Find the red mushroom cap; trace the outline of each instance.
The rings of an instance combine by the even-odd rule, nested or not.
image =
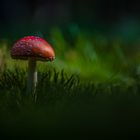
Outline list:
[[[53,49],[50,44],[47,43],[43,38],[35,36],[26,36],[28,37],[24,37],[17,41],[13,46],[11,50],[11,57],[14,59],[26,59],[31,58],[31,57],[36,59],[37,60],[50,61],[54,60],[55,56],[54,50]]]

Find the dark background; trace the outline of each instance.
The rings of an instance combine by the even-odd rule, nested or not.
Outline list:
[[[1,32],[0,37],[7,35],[7,32],[10,36],[16,32],[16,34],[20,34],[22,32],[30,31],[30,32],[39,30],[41,32],[48,29],[49,28],[55,26],[61,26],[63,27],[71,23],[75,23],[80,25],[79,26],[91,28],[95,27],[99,25],[104,25],[108,28],[113,25],[121,21],[125,18],[126,19],[131,19],[138,20],[139,22],[140,14],[140,3],[136,0],[131,1],[123,0],[92,0],[94,1],[88,0],[84,1],[78,0],[69,0],[65,1],[65,0],[60,1],[56,0],[1,0],[0,7],[0,20]]]

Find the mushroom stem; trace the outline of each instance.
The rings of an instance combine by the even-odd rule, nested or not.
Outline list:
[[[36,63],[36,59],[34,58],[29,58],[28,63],[28,71],[27,86],[27,93],[31,93],[29,92],[35,93],[35,91],[37,83],[37,78]]]

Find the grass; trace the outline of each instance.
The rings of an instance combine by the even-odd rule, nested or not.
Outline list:
[[[78,134],[82,132],[96,135],[96,132],[105,133],[119,132],[128,133],[133,127],[137,130],[139,128],[138,123],[140,112],[139,107],[140,109],[140,81],[138,81],[134,84],[130,85],[123,83],[102,83],[98,84],[90,83],[81,80],[78,76],[74,75],[68,76],[65,71],[59,71],[59,72],[54,69],[39,73],[39,80],[35,96],[34,94],[27,95],[25,91],[26,91],[26,75],[23,69],[16,68],[12,71],[10,70],[6,70],[0,74],[0,115],[0,125],[3,126],[1,132],[7,132],[12,135],[22,135],[23,132],[27,134],[24,135],[30,135],[34,134],[38,136],[43,135],[50,135],[57,134],[68,135],[70,131],[73,134]]]

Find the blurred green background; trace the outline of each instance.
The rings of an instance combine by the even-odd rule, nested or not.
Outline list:
[[[96,0],[92,1],[87,0],[86,2],[77,0],[79,1],[70,0],[66,1],[46,0],[6,0],[4,1],[2,0],[0,7],[0,65],[1,69],[6,66],[12,68],[12,64],[18,63],[19,67],[21,62],[12,60],[9,55],[10,49],[16,40],[24,36],[31,35],[37,35],[43,37],[53,46],[56,53],[56,59],[52,64],[41,63],[39,67],[42,65],[54,66],[59,70],[64,69],[70,73],[75,73],[81,76],[81,78],[98,82],[102,81],[103,82],[117,80],[121,80],[130,84],[134,82],[133,77],[139,75],[140,71],[140,54],[139,50],[140,40],[140,22],[139,18],[140,14],[139,6],[139,2],[135,1],[131,2],[127,1]]]

